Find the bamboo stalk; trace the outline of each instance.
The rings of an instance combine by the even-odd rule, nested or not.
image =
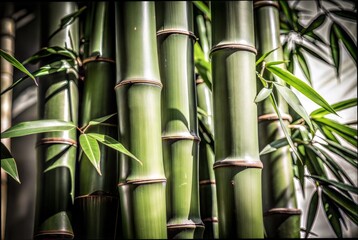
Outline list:
[[[167,238],[166,223],[166,198],[165,194],[166,180],[164,172],[161,136],[161,93],[162,85],[160,79],[157,50],[155,22],[155,9],[154,2],[117,2],[116,9],[116,51],[117,80],[116,91],[119,119],[119,138],[122,144],[141,161],[142,165],[121,154],[120,159],[119,189],[120,201],[120,220],[121,224],[119,237],[128,238],[163,238]]]
[[[11,16],[14,10],[13,3],[1,3],[2,12],[1,13],[0,26],[1,39],[0,44],[0,48],[2,49],[11,55],[14,55],[15,33],[15,23]],[[11,127],[12,117],[11,113],[12,109],[12,93],[13,92],[9,91],[1,96],[1,132]],[[1,239],[5,239],[6,214],[7,212],[7,175],[5,171],[1,168]],[[7,88],[12,84],[13,80],[13,67],[11,63],[7,61],[0,57],[0,66],[1,91]],[[10,150],[10,139],[1,139],[1,142]]]
[[[197,103],[195,94],[196,90],[194,78],[194,69],[193,46],[195,39],[193,32],[193,28],[192,3],[183,1],[169,1],[167,2],[156,2],[157,37],[161,78],[163,84],[162,99],[162,128],[163,152],[165,172],[167,179],[167,221],[168,237],[184,239],[189,238],[202,238],[204,229],[204,225],[200,217],[198,173],[198,152],[199,142],[196,107]]]
[[[38,135],[37,153],[38,157],[39,172],[37,183],[37,199],[34,236],[35,239],[73,238],[73,227],[72,214],[74,197],[74,193],[76,153],[76,129],[68,131],[62,131]],[[38,99],[39,111],[39,119],[58,119],[66,121],[70,121],[77,124],[78,97],[77,82],[77,71],[71,70],[64,72],[56,73],[43,77],[39,79]],[[41,5],[41,10],[42,22],[41,28],[42,46],[57,46],[64,47],[78,51],[78,27],[77,20],[60,31],[50,39],[48,38],[58,29],[62,18],[78,9],[75,2],[49,2]],[[42,61],[42,65],[50,62]]]
[[[112,35],[114,28],[114,4],[107,2],[94,2],[89,5],[88,13],[90,16],[85,24],[92,27],[85,28],[90,31],[86,34],[89,38],[84,41],[88,43],[88,50],[83,61],[84,67],[84,85],[81,109],[81,126],[88,124],[91,120],[112,114],[116,112],[115,96],[114,85],[115,87],[114,35]],[[114,239],[115,235],[118,203],[118,195],[117,184],[118,176],[117,155],[116,151],[100,143],[100,168],[103,175],[99,175],[97,171],[83,152],[80,156],[78,175],[78,189],[75,200],[75,205],[77,212],[76,216],[77,236],[81,239]],[[104,134],[116,139],[118,135],[117,127],[99,125],[89,127],[86,133],[95,133]],[[116,125],[116,118],[113,117],[111,123]]]
[[[271,153],[263,155],[261,158],[264,165],[263,174],[263,205],[265,229],[267,237],[272,238],[300,238],[300,211],[297,206],[293,175],[292,159],[288,147],[284,147]],[[257,42],[257,48],[259,51],[258,57],[267,52],[273,49],[279,48],[268,56],[267,61],[278,61],[283,60],[283,56],[282,47],[280,41],[279,16],[278,2],[269,0],[256,0],[254,3],[255,11]],[[269,99],[259,103],[258,111],[259,117],[259,139],[260,149],[275,140],[284,137],[283,131],[280,125],[279,120]],[[288,105],[282,97],[276,96],[278,100],[279,108],[281,112],[285,117],[284,121],[287,127],[291,119],[288,113]],[[268,80],[271,76],[265,76]],[[281,79],[281,84],[285,84]],[[258,84],[262,83],[258,80]]]
[[[215,160],[214,167],[217,189],[219,224],[219,238],[263,238],[264,234],[261,192],[261,178],[262,164],[259,158],[259,150],[257,134],[257,108],[254,102],[256,91],[255,64],[254,30],[253,11],[253,3],[249,1],[236,1],[211,2],[212,20],[212,40],[213,48],[211,49],[212,61],[215,140]]]

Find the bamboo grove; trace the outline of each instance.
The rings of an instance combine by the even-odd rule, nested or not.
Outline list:
[[[357,204],[353,196],[358,194],[357,185],[335,159],[332,153],[357,170],[357,131],[355,127],[332,120],[326,116],[357,106],[357,98],[330,104],[307,83],[293,74],[295,61],[311,83],[311,77],[305,54],[309,54],[328,64],[331,60],[339,78],[341,43],[355,64],[357,47],[354,39],[332,15],[345,18],[356,24],[356,9],[330,10],[319,0],[317,7],[322,12],[304,27],[299,20],[299,10],[285,1],[257,0],[253,1],[182,1],[54,2],[43,3],[38,6],[41,19],[41,50],[20,63],[14,56],[14,22],[12,16],[15,3],[1,4],[1,116],[2,224],[6,217],[6,176],[21,182],[12,153],[9,139],[37,133],[36,153],[38,165],[36,211],[33,239],[144,239],[297,238],[310,235],[321,202],[328,221],[337,237],[343,237],[342,228],[348,220],[358,225]],[[11,90],[29,78],[38,86],[38,120],[19,123],[11,127]],[[315,185],[308,209],[299,209],[294,182],[295,177],[304,193],[306,181],[312,181]],[[294,91],[299,92],[320,107],[308,114]],[[325,43],[314,31],[327,21],[330,25],[329,44]],[[323,57],[319,43],[326,44],[330,51],[330,61]],[[300,39],[293,49],[289,32],[300,33]],[[305,226],[301,227],[301,211],[308,211]],[[14,80],[12,74],[14,70],[23,72],[24,77]],[[36,65],[38,69],[30,73],[26,68],[29,64]],[[342,146],[342,139],[350,147]]]

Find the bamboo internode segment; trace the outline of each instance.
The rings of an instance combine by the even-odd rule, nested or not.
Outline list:
[[[213,166],[214,170],[215,168],[226,167],[238,167],[257,168],[263,168],[263,165],[261,161],[243,160],[239,159],[237,160],[224,160],[216,161]]]
[[[211,179],[207,180],[203,180],[199,181],[199,185],[215,185],[216,183],[216,181],[214,180],[209,180]]]
[[[270,113],[268,114],[264,114],[259,116],[258,119],[259,122],[264,121],[270,121],[279,120],[279,118],[277,114],[275,113]],[[292,122],[292,116],[288,114],[281,114],[281,118],[284,120],[289,120],[287,121]]]
[[[218,222],[218,218],[217,217],[213,217],[211,218],[205,218],[201,220],[204,222]]]
[[[48,144],[52,144],[56,143],[61,144],[66,144],[71,145],[77,147],[77,141],[73,140],[74,139],[64,138],[43,138],[39,140],[38,140],[36,144],[36,147],[40,146],[38,145]]]
[[[163,87],[162,83],[156,80],[146,79],[127,79],[123,80],[115,86],[115,89],[122,87],[129,84],[146,84],[153,85],[157,86],[161,88]]]
[[[293,208],[273,208],[269,210],[265,212],[264,211],[264,216],[274,215],[277,214],[294,215],[301,215],[302,213],[303,212],[299,209]]]
[[[255,47],[251,45],[239,43],[225,43],[223,44],[219,44],[215,46],[213,46],[210,52],[210,55],[212,55],[212,53],[219,50],[230,49],[237,50],[248,51],[253,53],[256,55],[257,55],[257,51]]]
[[[268,6],[272,6],[278,8],[279,8],[279,5],[277,1],[267,0],[254,0],[254,7],[255,9],[261,7]]]
[[[165,30],[161,30],[157,31],[157,36],[164,36],[172,34],[180,34],[184,35],[189,36],[192,40],[197,41],[198,39],[193,32],[185,30],[177,29],[163,29]]]
[[[85,58],[82,62],[83,66],[84,65],[90,62],[103,62],[114,63],[115,65],[115,60],[110,58],[103,57],[97,56],[92,56],[94,57]]]

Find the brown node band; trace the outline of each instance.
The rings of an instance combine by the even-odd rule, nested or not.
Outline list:
[[[126,85],[129,84],[149,84],[157,86],[161,88],[163,86],[161,82],[148,79],[125,79],[127,80],[123,80],[115,86],[115,89]]]
[[[72,139],[62,138],[42,138],[37,142],[36,147],[40,146],[38,145],[49,144],[65,144],[72,145],[76,147],[77,147],[77,143],[76,141]]]
[[[184,30],[176,29],[163,29],[165,30],[161,30],[157,31],[157,36],[162,36],[172,34],[179,34],[189,36],[192,40],[197,41],[197,38],[193,32]]]
[[[265,6],[272,6],[278,8],[279,8],[279,6],[278,2],[270,0],[254,0],[254,8],[257,8]]]
[[[263,168],[263,165],[261,161],[255,161],[243,160],[239,159],[237,160],[223,160],[215,162],[213,166],[213,169],[221,167],[239,167],[256,168]]]
[[[264,121],[268,121],[279,120],[279,118],[277,114],[275,113],[268,113],[270,114],[265,114],[258,117],[258,120],[259,122]],[[288,114],[281,114],[281,118],[284,120],[289,120],[287,121],[292,122],[292,117]]]
[[[90,57],[83,60],[82,63],[84,65],[90,62],[104,62],[115,63],[115,61],[113,59],[96,56],[92,56],[94,57]]]
[[[300,209],[290,208],[273,208],[269,210],[264,213],[264,216],[266,216],[278,214],[295,215],[301,215],[302,211]]]
[[[191,135],[176,135],[162,136],[162,140],[169,140],[167,141],[173,140],[171,141],[180,140],[192,140],[200,142],[201,141],[200,137],[199,137],[195,135],[189,134]]]
[[[237,43],[228,43],[226,44],[219,44],[213,47],[210,52],[210,54],[211,56],[213,52],[224,49],[234,49],[248,51],[254,53],[256,55],[257,55],[257,51],[255,47],[250,45]]]
[[[214,180],[201,180],[200,182],[199,180],[199,185],[215,185],[216,183],[216,181]]]
[[[46,231],[39,231],[33,236],[35,237],[39,237],[45,235],[66,235],[70,237],[71,238],[75,237],[73,233],[68,231],[54,230],[48,230]]]
[[[162,179],[140,179],[132,180],[128,180],[125,182],[121,182],[117,184],[117,186],[121,186],[129,184],[138,185],[154,183],[166,182],[166,179],[164,178],[160,178]]]
[[[212,217],[210,218],[205,218],[201,220],[204,222],[218,222],[218,218],[216,217]]]
[[[180,224],[181,223],[177,224],[167,224],[167,228],[170,229],[175,229],[190,228],[194,229],[195,228],[199,227],[203,227],[206,225],[199,223],[195,224],[194,222],[194,224],[190,223],[184,223]]]

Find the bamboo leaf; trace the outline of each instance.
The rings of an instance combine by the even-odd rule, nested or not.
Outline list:
[[[304,119],[310,128],[313,133],[314,129],[312,123],[308,114],[302,105],[298,98],[293,91],[289,88],[285,86],[279,85],[281,84],[274,83],[274,85],[280,94],[285,100],[292,108],[294,110]]]
[[[115,114],[112,114],[102,117],[91,120],[88,124],[90,126],[97,125],[102,123],[109,119],[117,114],[118,113],[113,113]]]
[[[279,77],[287,83],[296,89],[314,102],[328,111],[337,115],[338,115],[333,108],[329,105],[325,99],[321,96],[311,87],[288,71],[284,69],[280,68],[276,66],[270,66],[266,68],[272,73]]]
[[[193,4],[200,10],[211,20],[211,12],[208,6],[202,1],[193,1]]]
[[[340,143],[339,141],[332,132],[327,126],[315,123],[313,119],[314,124],[317,126],[320,131],[326,138],[335,142]]]
[[[348,191],[354,193],[354,194],[358,194],[358,188],[352,185],[344,184],[346,183],[341,183],[336,181],[330,180],[321,176],[311,175],[309,175],[307,176],[316,180],[322,184],[324,185],[325,184],[332,185],[337,188],[344,191]]]
[[[275,151],[280,148],[288,145],[288,142],[286,138],[281,138],[274,141],[269,144],[268,144],[261,150],[260,155],[262,155]]]
[[[309,169],[310,174],[322,176],[327,176],[326,169],[325,169],[321,159],[317,156],[310,145],[305,145],[306,151],[306,156],[308,157],[308,161],[306,161],[306,165],[308,163],[310,163],[313,168],[314,169]]]
[[[0,49],[0,56],[2,57],[9,62],[15,67],[27,75],[27,77],[28,77],[32,78],[36,85],[37,87],[38,85],[38,84],[35,78],[26,68],[26,67],[22,64],[15,58],[6,52],[4,50]]]
[[[332,27],[338,39],[342,41],[345,47],[348,51],[355,62],[356,64],[357,62],[357,47],[355,43],[354,42],[353,38],[342,26],[337,23],[335,23]]]
[[[323,192],[321,198],[324,210],[327,218],[329,222],[337,237],[342,238],[342,231],[341,226],[339,221],[340,215],[340,214],[337,208],[334,204],[327,196],[325,193],[326,192]]]
[[[308,32],[312,32],[314,30],[318,28],[325,22],[326,18],[326,14],[322,13],[324,14],[321,14],[312,20],[307,27],[308,28],[304,28],[301,32],[302,36],[303,35]]]
[[[257,103],[262,101],[268,97],[272,92],[272,88],[268,88],[264,87],[265,88],[262,88],[255,98],[254,102],[255,101]]]
[[[323,139],[328,143],[329,143],[328,145],[324,144],[321,144],[321,146],[333,153],[337,154],[339,156],[344,160],[351,164],[354,167],[358,167],[358,163],[356,157],[357,154],[350,150],[342,146],[341,145],[327,139]]]
[[[335,24],[333,23],[330,28],[329,36],[330,44],[331,54],[336,71],[337,76],[339,76],[340,60],[340,50],[339,45],[338,38],[334,29],[335,29]]]
[[[341,17],[347,20],[350,20],[357,21],[357,15],[356,15],[357,13],[353,11],[345,10],[330,10],[330,13],[336,16]]]
[[[15,160],[12,156],[10,152],[5,145],[1,142],[1,168],[16,181],[19,183],[21,183],[19,177],[17,167]]]
[[[342,124],[334,120],[326,118],[315,118],[314,120],[317,122],[323,123],[324,125],[328,126],[337,131],[348,135],[356,140],[357,140],[357,129],[350,127],[347,125]]]
[[[301,53],[300,48],[297,48],[296,51],[296,56],[299,64],[306,78],[309,82],[311,84],[312,84],[311,80],[311,76],[310,72],[309,67],[303,54]]]
[[[1,133],[1,138],[10,138],[23,136],[40,133],[48,132],[61,131],[70,130],[76,127],[72,122],[68,122],[60,120],[52,119],[47,119],[43,120],[38,120],[23,122],[17,124],[13,126]]]
[[[132,158],[137,161],[141,166],[142,164],[142,162],[130,152],[120,143],[111,137],[110,136],[96,133],[88,133],[90,134],[86,134],[91,138],[94,139],[109,147],[114,149]]]
[[[357,147],[358,141],[356,136],[351,136],[343,132],[339,131],[336,130],[338,129],[335,129],[329,126],[321,124],[322,123],[316,123],[322,128],[324,127],[325,130],[331,132],[332,136],[334,133],[342,138],[347,142],[351,144],[352,146]],[[341,143],[338,139],[334,139],[332,140],[329,136],[328,139],[336,142],[337,143],[341,144]],[[348,127],[350,126],[344,125],[342,126],[346,126]]]
[[[272,52],[276,51],[279,47],[276,48],[271,50],[263,54],[256,62],[256,66],[257,66],[269,56]]]
[[[207,112],[203,109],[199,107],[197,107],[197,110],[198,114],[203,115],[207,117],[208,116]]]
[[[103,175],[101,174],[100,163],[100,149],[96,139],[89,137],[89,135],[87,134],[81,134],[79,138],[79,141],[82,149],[90,161],[97,171],[99,175]]]
[[[331,105],[331,106],[336,112],[347,109],[352,107],[357,106],[357,98],[353,98],[345,100],[344,100],[337,103]],[[311,112],[310,116],[313,118],[320,118],[328,114],[330,114],[331,113],[323,108],[319,108]]]
[[[333,65],[327,60],[320,54],[319,54],[313,50],[309,48],[309,47],[302,44],[302,45],[298,43],[295,44],[297,45],[305,51],[311,55],[322,61],[328,65]]]
[[[315,219],[317,214],[318,206],[318,191],[316,190],[313,194],[310,200],[309,206],[306,223],[305,238],[307,238],[311,230]]]
[[[288,63],[290,61],[288,60],[281,60],[277,61],[274,61],[266,63],[265,67],[266,66],[279,65],[284,63]]]
[[[348,198],[347,197],[336,190],[329,187],[325,187],[324,186],[323,191],[329,199],[330,199],[339,206],[340,206],[342,210],[346,213],[350,213],[346,215],[350,217],[355,216],[353,217],[357,219],[358,215],[358,211],[357,204],[352,200]],[[356,221],[358,220],[353,220]]]
[[[88,6],[83,6],[82,8],[77,11],[70,14],[61,19],[60,29],[61,27],[61,29],[73,23],[81,14],[87,7]]]
[[[74,60],[78,57],[76,55],[72,50],[57,46],[52,46],[54,47],[47,47],[43,48],[33,55],[24,61],[23,62],[24,65],[29,63],[34,64],[38,62],[38,61],[47,57],[55,55],[59,55],[67,57]]]

